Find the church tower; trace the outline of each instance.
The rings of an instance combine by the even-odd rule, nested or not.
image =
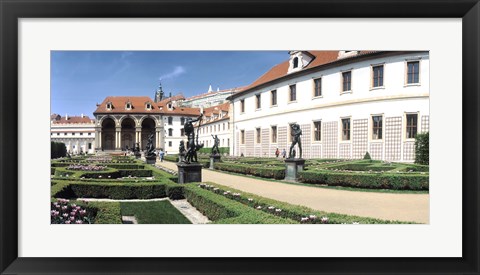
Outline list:
[[[158,90],[155,93],[154,103],[155,102],[159,102],[163,99],[164,95],[164,93],[162,87],[161,82],[160,82]]]

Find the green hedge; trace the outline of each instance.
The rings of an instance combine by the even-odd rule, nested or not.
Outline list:
[[[348,163],[346,164],[340,164],[329,167],[329,169],[349,170],[352,171],[388,171],[392,170],[396,168],[396,166],[390,165],[373,165],[370,163]]]
[[[67,198],[65,199],[85,197],[86,198],[98,198],[121,199],[144,199],[161,198],[166,197],[166,183],[151,183],[147,182],[135,183],[97,183],[75,182],[61,182],[51,187],[52,196],[56,198]]]
[[[307,207],[294,205],[287,203],[259,196],[254,194],[248,193],[228,187],[212,183],[208,183],[209,187],[204,187],[204,190],[243,204],[253,209],[260,206],[262,210],[255,210],[259,213],[265,212],[271,215],[275,215],[286,219],[290,219],[296,222],[300,222],[303,217],[308,217],[313,214],[317,217],[315,220],[311,220],[307,223],[322,223],[321,218],[326,216],[328,219],[328,223],[332,224],[351,223],[356,222],[364,224],[407,223],[399,221],[383,220],[372,218],[325,212],[311,209]],[[239,196],[233,196],[234,192],[240,194]],[[228,195],[223,195],[225,191],[229,191]],[[281,212],[276,212],[275,209],[281,209]],[[268,209],[272,205],[274,209]]]
[[[77,201],[78,205],[86,207],[86,211],[91,211],[95,213],[95,217],[93,221],[94,224],[122,224],[122,218],[120,206],[120,202],[88,202],[88,203]]]
[[[51,159],[59,158],[61,157],[65,157],[67,152],[66,147],[64,143],[51,141]]]
[[[164,158],[165,161],[176,162],[178,162],[178,155],[165,155]]]
[[[299,179],[301,182],[317,184],[324,184],[334,186],[357,187],[363,188],[380,189],[411,190],[429,190],[429,175],[392,174],[387,173],[383,174],[371,174],[349,173],[334,172],[326,171],[307,170],[305,171],[299,172]]]
[[[284,179],[285,177],[285,167],[269,167],[253,166],[244,164],[228,163],[215,163],[215,169],[226,171],[243,174],[248,175],[252,175],[265,178]]]
[[[294,220],[286,219],[253,209],[240,203],[203,189],[194,184],[186,184],[184,194],[189,203],[191,204],[211,220],[215,223],[240,224],[283,224],[296,223]]]
[[[205,154],[209,154],[211,153],[211,149],[213,148],[209,147],[211,148],[203,147],[205,148],[201,148],[198,152],[198,153]],[[220,153],[221,154],[223,155],[224,153],[229,154],[230,150],[230,148],[228,147],[220,147],[218,148]]]
[[[173,200],[184,199],[184,186],[182,185],[178,185],[178,184],[176,185],[166,185],[166,194],[169,198]]]
[[[415,139],[415,163],[419,164],[428,165],[429,163],[429,132],[422,134],[417,134],[416,138]]]

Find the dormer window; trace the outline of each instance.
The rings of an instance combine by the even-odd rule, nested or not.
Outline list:
[[[125,104],[125,109],[127,110],[131,110],[132,108],[132,104],[130,101]]]
[[[290,56],[290,59],[289,64],[288,73],[291,73],[299,71],[308,66],[313,59],[314,56],[307,51],[291,51],[289,52]]]
[[[111,102],[107,102],[106,107],[106,109],[110,111],[111,110],[113,109],[113,106]]]
[[[148,101],[145,105],[146,110],[151,110],[152,108],[152,104],[149,102]]]

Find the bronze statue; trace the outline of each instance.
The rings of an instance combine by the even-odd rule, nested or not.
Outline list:
[[[299,125],[295,123],[293,124],[291,124],[291,131],[292,139],[292,143],[290,147],[289,154],[289,159],[291,158],[295,158],[295,156],[293,152],[294,151],[294,147],[297,143],[298,144],[299,152],[299,158],[302,158],[302,151],[301,140],[300,136],[302,135],[302,132]]]
[[[197,132],[197,137],[195,140],[195,130],[193,124],[194,122],[201,121],[202,116],[203,118],[203,114],[199,114],[201,115],[197,118],[196,119],[188,118],[187,118],[184,126],[184,130],[185,134],[188,138],[187,145],[187,149],[184,162],[187,163],[194,162],[198,162],[197,155],[197,151],[204,146],[202,145],[204,144],[199,144],[198,141],[198,134]],[[200,127],[200,122],[199,125],[198,130]]]
[[[155,147],[154,149],[153,143],[154,133],[151,133],[148,138],[146,149],[145,157],[155,157],[156,159]]]
[[[212,136],[214,140],[214,144],[211,150],[211,154],[213,155],[217,155],[220,154],[218,145],[219,145],[220,140],[219,139],[217,136],[218,135],[212,135]]]

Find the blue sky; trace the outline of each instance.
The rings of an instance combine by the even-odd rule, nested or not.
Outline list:
[[[150,96],[152,100],[161,78],[162,87],[166,95],[181,93],[186,97],[207,92],[209,85],[215,90],[232,88],[250,84],[273,66],[287,60],[289,56],[287,51],[51,51],[51,113],[75,115],[85,114],[93,118],[93,112],[96,108],[96,103],[101,103],[106,96]]]

